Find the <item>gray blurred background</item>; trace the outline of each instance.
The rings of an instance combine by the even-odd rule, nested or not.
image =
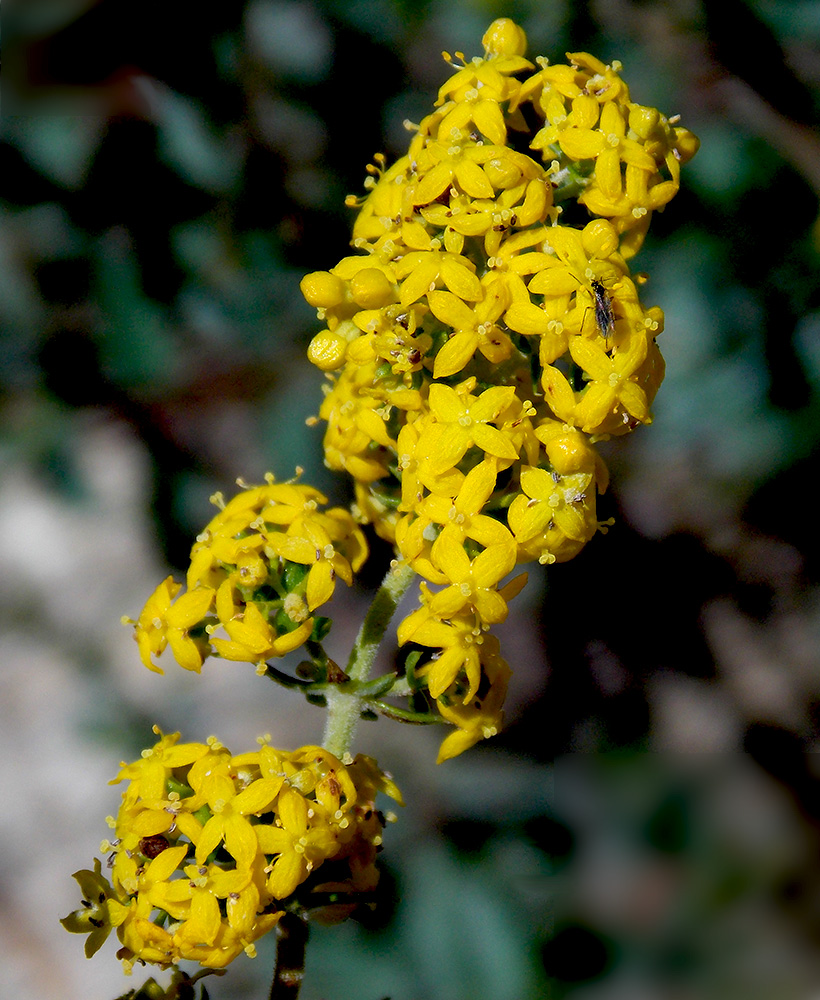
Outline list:
[[[123,979],[112,939],[90,963],[56,921],[78,903],[71,872],[89,866],[120,796],[106,781],[153,739],[152,724],[197,741],[214,732],[236,753],[267,731],[284,747],[320,739],[323,714],[237,664],[209,661],[198,678],[168,665],[165,678],[145,672],[121,615],[133,615],[167,572],[179,573],[216,490],[305,467],[305,478],[345,503],[347,485],[321,465],[321,431],[304,423],[319,407],[321,377],[303,357],[317,320],[298,293],[303,272],[332,267],[347,251],[351,216],[343,196],[361,192],[366,165],[378,150],[395,160],[408,142],[402,121],[424,117],[447,73],[440,50],[480,55],[482,34],[493,17],[512,16],[528,31],[531,55],[583,50],[621,62],[634,100],[681,117],[704,143],[669,210],[657,217],[634,267],[650,274],[644,297],[667,312],[661,345],[669,368],[651,427],[606,447],[614,483],[601,508],[617,525],[569,564],[533,573],[504,631],[504,652],[514,668],[505,733],[441,768],[433,764],[441,733],[382,722],[362,726],[357,745],[393,772],[409,804],[386,834],[382,907],[371,920],[313,933],[303,1000],[818,1000],[820,996],[820,680],[816,455],[820,438],[820,284],[818,280],[820,5],[816,0],[704,0],[492,3],[475,0],[254,0],[209,5],[183,0],[16,0],[6,18],[0,237],[0,626],[3,636],[0,682],[0,792],[0,997],[111,1000],[147,976]],[[209,987],[213,1000],[266,997],[274,942],[265,940],[255,963],[242,957]],[[377,543],[361,587],[340,596],[332,645],[343,658],[387,554]]]

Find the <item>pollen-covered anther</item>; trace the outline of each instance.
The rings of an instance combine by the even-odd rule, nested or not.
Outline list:
[[[288,617],[295,622],[300,623],[306,620],[309,616],[309,610],[306,602],[302,596],[296,593],[288,593],[283,602],[283,608]]]

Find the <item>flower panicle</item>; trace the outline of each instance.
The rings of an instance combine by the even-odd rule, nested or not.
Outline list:
[[[508,601],[521,586],[505,579],[517,563],[551,564],[570,560],[601,530],[596,501],[608,486],[608,472],[595,444],[652,422],[651,407],[665,371],[657,340],[665,322],[660,308],[644,306],[628,263],[640,247],[653,213],[663,209],[679,188],[680,168],[697,150],[697,139],[673,118],[633,102],[619,63],[605,64],[586,52],[570,53],[564,63],[525,59],[526,35],[513,21],[501,17],[485,32],[483,57],[443,56],[452,73],[439,90],[434,110],[413,127],[407,154],[388,167],[383,156],[372,169],[353,227],[352,253],[330,269],[305,275],[301,289],[325,326],[309,345],[308,357],[329,379],[318,417],[325,422],[325,464],[354,478],[359,519],[370,522],[424,580],[419,608],[399,626],[400,641],[421,645],[429,659],[416,670],[445,719],[460,728],[444,755],[497,728],[508,668],[494,651],[490,668],[484,646],[489,628],[505,619]]]
[[[207,656],[254,663],[262,673],[268,659],[282,656],[325,634],[330,620],[313,614],[332,598],[337,578],[349,584],[368,556],[364,535],[348,511],[338,507],[322,510],[328,499],[315,488],[293,482],[277,484],[270,475],[265,486],[246,487],[226,504],[221,495],[216,501],[220,510],[201,533],[192,547],[184,594],[181,584],[169,576],[155,589],[136,621],[129,619],[144,665],[155,672],[162,672],[154,661],[168,646],[181,667],[199,673]]]
[[[129,971],[136,961],[166,967],[188,959],[210,969],[221,969],[243,952],[254,957],[256,940],[276,926],[286,908],[322,909],[324,917],[345,916],[373,892],[379,879],[374,859],[381,846],[384,817],[375,807],[377,792],[401,801],[400,791],[372,758],[360,755],[347,764],[320,747],[306,746],[291,752],[277,749],[264,739],[255,751],[234,755],[218,742],[179,744],[179,734],[164,735],[156,728],[160,740],[135,762],[124,764],[112,783],[127,782],[114,826],[114,839],[101,845],[109,855],[107,876],[96,859],[94,869],[75,873],[83,895],[82,906],[61,921],[68,931],[87,934],[86,955],[94,955],[113,929],[122,944],[118,954]]]

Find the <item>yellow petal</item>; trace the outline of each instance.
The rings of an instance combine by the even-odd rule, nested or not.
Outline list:
[[[491,546],[480,553],[473,562],[472,567],[473,579],[480,588],[491,588],[514,568],[516,559],[515,545],[500,544]]]
[[[178,629],[168,629],[166,634],[171,649],[177,662],[182,668],[193,672],[200,673],[203,662],[202,654],[198,645],[184,632]]]
[[[213,944],[221,926],[221,919],[219,905],[216,896],[205,890],[194,892],[191,902],[190,914],[184,925],[183,935],[187,939],[198,944]]]
[[[445,378],[462,370],[472,358],[479,343],[479,335],[473,331],[463,331],[452,336],[443,346],[435,357],[433,378]]]
[[[272,656],[283,656],[297,648],[307,641],[312,631],[314,622],[314,618],[309,618],[298,628],[288,633],[283,634],[276,639],[273,645]]]
[[[455,177],[463,191],[473,198],[490,199],[494,197],[494,191],[493,187],[484,171],[475,163],[464,158],[455,166]]]
[[[230,815],[226,816],[224,824],[224,841],[226,850],[234,857],[239,868],[250,868],[258,852],[258,842],[254,828],[249,821],[232,810]]]
[[[568,127],[561,131],[559,141],[562,151],[571,159],[576,161],[596,158],[607,148],[605,137],[597,130],[582,128]]]
[[[278,794],[284,781],[284,777],[272,777],[270,778],[261,778],[254,781],[233,798],[232,807],[244,815],[254,815],[267,811]]]
[[[473,108],[473,121],[480,131],[494,144],[500,146],[506,146],[507,135],[503,112],[497,102],[489,100],[484,100],[476,103]],[[478,195],[478,197],[492,197],[492,193],[488,195]]]
[[[303,856],[292,852],[281,854],[274,864],[266,886],[274,899],[281,900],[289,896],[304,879],[307,873]]]
[[[518,457],[518,451],[508,437],[498,429],[486,423],[478,423],[473,426],[473,439],[476,445],[487,453],[502,459],[515,461]]]
[[[573,337],[570,343],[570,352],[574,361],[594,380],[607,380],[613,370],[613,364],[610,358],[599,345],[581,337]]]
[[[528,226],[545,219],[552,200],[550,190],[545,182],[539,179],[528,182],[524,202],[515,211],[517,226]]]
[[[507,311],[504,318],[507,325],[513,330],[519,333],[530,336],[547,334],[549,320],[543,309],[533,303],[516,302]]]
[[[330,563],[326,560],[320,560],[311,567],[308,577],[306,591],[306,598],[308,607],[311,612],[331,599],[335,588],[333,569]]]
[[[425,205],[436,200],[449,186],[454,174],[453,165],[445,160],[435,166],[423,176],[416,189],[413,198],[414,205]],[[493,194],[491,188],[489,198]]]
[[[448,257],[444,257],[441,263],[441,273],[442,281],[450,291],[460,299],[473,302],[481,300],[484,294],[480,281],[474,272],[463,264]]]
[[[475,313],[459,297],[448,291],[432,291],[428,293],[427,300],[432,313],[441,321],[455,330],[474,327],[476,323]]]

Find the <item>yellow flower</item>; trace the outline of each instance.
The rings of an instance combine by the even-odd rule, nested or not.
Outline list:
[[[630,418],[637,423],[649,422],[650,417],[646,393],[639,383],[639,370],[647,355],[648,343],[645,335],[636,334],[630,340],[628,349],[615,353],[610,358],[598,344],[577,337],[569,346],[573,359],[591,379],[575,410],[576,419],[583,430],[590,434],[603,431],[609,417],[618,414],[618,420],[621,424],[628,423]]]
[[[481,740],[495,736],[502,727],[503,717],[502,707],[506,696],[508,682],[511,672],[507,664],[499,654],[496,643],[487,645],[482,663],[487,691],[471,700],[455,700],[445,696],[438,698],[437,707],[442,717],[457,727],[456,731],[446,737],[440,747],[437,762],[441,763],[460,754]]]
[[[187,766],[210,753],[210,746],[200,743],[178,744],[181,733],[163,734],[156,725],[153,730],[161,738],[153,747],[143,751],[139,760],[130,764],[122,763],[120,772],[109,784],[116,784],[127,779],[130,783],[129,790],[134,801],[139,798],[148,800],[162,798],[166,792],[166,784],[174,769]]]
[[[289,561],[309,566],[305,595],[310,612],[330,600],[333,595],[336,577],[340,577],[349,586],[353,583],[353,572],[359,570],[367,555],[367,546],[362,533],[348,512],[336,507],[323,516],[313,512],[308,516],[302,516],[289,525],[286,532],[271,534],[267,540],[268,550]],[[350,553],[353,565],[343,553],[346,548]]]
[[[397,469],[401,486],[401,498],[397,508],[401,511],[411,511],[417,508],[424,498],[425,488],[438,494],[453,495],[458,491],[462,482],[461,474],[456,469],[434,470],[435,454],[422,444],[420,440],[427,429],[434,425],[432,414],[422,414],[415,422],[405,424],[399,434],[397,442]]]
[[[396,273],[401,281],[400,300],[402,306],[407,307],[435,288],[440,281],[447,290],[462,300],[476,302],[484,296],[479,278],[475,275],[475,265],[467,258],[461,255],[439,250],[408,252],[396,265]]]
[[[451,584],[433,597],[428,606],[431,615],[440,619],[450,619],[466,608],[472,608],[483,626],[500,623],[506,619],[508,611],[506,603],[497,588],[498,582],[514,568],[516,560],[516,547],[512,537],[505,543],[493,545],[485,549],[471,561],[463,546],[453,534],[443,533],[432,546],[432,561]]]
[[[224,842],[225,849],[233,857],[240,868],[249,868],[258,852],[256,830],[247,817],[267,811],[275,800],[283,784],[284,778],[260,778],[238,793],[232,781],[227,778],[214,784],[205,794],[206,801],[213,814],[205,823],[196,846],[196,860],[201,866],[211,853]]]
[[[183,909],[184,921],[178,933],[178,941],[191,945],[214,945],[222,926],[222,917],[219,901],[224,899],[229,926],[233,926],[231,916],[235,918],[236,906],[245,903],[244,911],[251,909],[254,916],[259,906],[259,895],[252,883],[252,874],[250,868],[239,868],[227,870],[215,864],[205,865],[191,864],[184,867],[185,878],[166,883],[156,891],[152,901],[156,906],[172,914],[180,909],[180,904],[188,904]],[[247,919],[241,922],[247,924]]]
[[[124,947],[118,952],[128,968],[137,960],[167,966],[188,958],[210,968],[224,967],[240,953],[255,954],[254,942],[275,925],[283,913],[272,906],[274,899],[289,899],[302,883],[310,881],[293,905],[312,908],[316,892],[337,891],[348,895],[373,889],[378,877],[373,861],[381,840],[382,820],[374,807],[377,790],[401,800],[397,787],[370,758],[358,758],[349,766],[319,746],[306,746],[292,752],[275,749],[265,742],[255,751],[234,756],[212,736],[206,744],[177,744],[178,734],[163,737],[137,761],[123,766],[116,780],[129,780],[116,821],[117,840],[101,848],[113,853],[113,887],[101,874],[98,860],[94,870],[76,873],[85,898],[81,908],[62,921],[67,930],[90,935],[85,948],[92,955],[114,927]],[[331,857],[335,858],[333,889],[324,890],[313,872]],[[158,833],[149,833],[153,816],[168,808],[172,820]],[[140,795],[173,788],[163,803]]]
[[[595,513],[595,486],[590,472],[577,473],[564,476],[536,468],[525,468],[521,474],[521,493],[513,501],[508,511],[508,523],[516,539],[520,559],[538,558],[542,562],[564,561],[576,554],[598,529]]]
[[[440,383],[430,385],[429,408],[436,422],[423,431],[417,448],[432,456],[430,462],[433,472],[445,472],[456,467],[470,447],[477,446],[487,454],[513,462],[519,454],[507,435],[492,425],[515,397],[515,386],[494,386],[475,396],[467,392],[460,393],[451,387]]]
[[[85,944],[85,955],[89,959],[98,951],[109,935],[112,929],[121,925],[128,915],[128,907],[120,901],[108,881],[101,874],[101,861],[94,859],[94,870],[82,870],[75,872],[72,876],[79,884],[82,894],[82,906],[59,921],[68,932],[88,934]]]
[[[250,957],[255,957],[256,953],[254,942],[274,928],[284,914],[283,911],[258,913],[249,927],[235,927],[223,920],[212,944],[188,942],[183,936],[181,930],[174,935],[174,943],[178,958],[196,961],[206,968],[215,969],[223,968],[244,951]],[[231,911],[231,902],[230,897],[225,907]]]
[[[470,308],[458,297],[447,291],[430,291],[426,296],[433,315],[455,331],[436,355],[433,374],[434,378],[443,378],[461,371],[472,358],[477,348],[494,365],[509,357],[514,348],[507,334],[498,326],[498,320],[507,308],[509,297],[504,283],[491,276],[482,282],[483,298]]]
[[[278,855],[271,866],[267,887],[274,899],[284,899],[293,893],[315,867],[336,853],[340,846],[332,828],[316,814],[311,818],[307,802],[301,793],[289,787],[283,791],[278,802],[278,818],[281,826],[275,827],[267,825],[257,828],[260,850],[267,855]]]
[[[204,621],[214,600],[214,590],[208,587],[201,587],[185,594],[172,603],[181,586],[169,576],[156,589],[148,600],[135,625],[134,634],[143,664],[154,672],[163,673],[162,669],[154,664],[151,657],[161,653],[169,644],[178,663],[186,669],[199,672],[203,662],[202,644],[192,639],[189,634],[190,630]]]
[[[324,442],[326,459],[331,468],[346,470],[357,479],[366,482],[381,478],[387,471],[383,449],[390,449],[395,443],[387,431],[384,419],[379,413],[384,401],[362,391],[368,374],[367,369],[344,370],[332,390],[323,402],[318,415],[329,423]]]
[[[510,542],[512,538],[504,525],[493,517],[481,513],[493,493],[497,478],[497,470],[494,461],[484,459],[465,476],[459,473],[452,495],[437,493],[426,497],[416,508],[420,518],[443,526],[443,535],[452,535],[460,542],[469,537],[485,547]]]
[[[264,672],[264,664],[267,659],[283,656],[302,645],[310,637],[314,619],[310,618],[291,630],[279,633],[266,616],[254,602],[238,606],[234,600],[234,587],[230,580],[226,580],[220,587],[217,593],[216,609],[218,617],[228,636],[227,640],[211,636],[211,643],[217,655],[229,660],[256,663]]]
[[[442,650],[437,656],[417,672],[420,676],[427,675],[428,690],[435,699],[462,676],[466,678],[467,685],[466,702],[477,692],[481,677],[480,648],[485,640],[486,627],[482,625],[476,613],[467,612],[452,616],[446,623],[432,614],[430,604],[433,599],[432,594],[428,599],[426,605],[406,618],[399,627],[399,644],[411,640],[417,644]]]

